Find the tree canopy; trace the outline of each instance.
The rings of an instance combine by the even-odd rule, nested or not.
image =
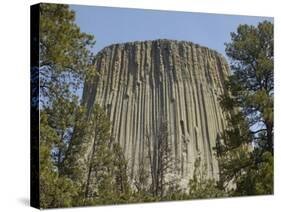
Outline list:
[[[273,68],[274,61],[273,46],[273,23],[265,21],[256,26],[244,25],[240,25],[236,32],[231,33],[231,42],[226,44],[226,53],[231,60],[231,66],[232,74],[229,78],[226,84],[227,90],[221,99],[221,103],[228,121],[228,125],[222,136],[223,143],[218,144],[217,149],[218,156],[220,163],[220,177],[223,185],[228,186],[232,184],[233,191],[232,195],[246,195],[269,194],[273,194],[273,155],[274,151],[273,140],[273,135],[274,131],[273,124],[273,105],[274,91]]]
[[[79,28],[75,23],[75,13],[69,9],[68,5],[52,4],[40,4],[39,11],[40,16],[39,29],[39,78],[40,100],[40,195],[40,206],[45,208],[54,207],[64,207],[73,205],[73,198],[78,195],[80,189],[77,183],[63,173],[64,171],[63,166],[66,154],[69,150],[69,145],[73,139],[75,126],[81,126],[82,118],[85,122],[83,111],[85,111],[79,102],[79,97],[77,92],[82,88],[85,78],[94,72],[91,60],[92,60],[91,48],[94,43],[94,36],[82,33]]]
[[[48,106],[52,103],[52,99],[62,98],[67,99],[72,99],[78,89],[81,89],[81,85],[82,85],[86,76],[95,73],[92,64],[93,55],[91,49],[95,43],[94,36],[92,35],[81,32],[79,27],[75,24],[75,13],[69,9],[69,5],[55,4],[40,4],[40,13],[39,36],[40,59],[39,63],[40,67],[40,94],[41,106]]]

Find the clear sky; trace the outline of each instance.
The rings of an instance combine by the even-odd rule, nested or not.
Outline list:
[[[182,40],[190,41],[216,50],[224,55],[224,43],[230,41],[230,32],[236,31],[239,24],[250,24],[254,25],[264,20],[268,20],[273,22],[273,18],[248,16],[222,15],[199,13],[164,11],[137,9],[115,8],[107,7],[87,6],[71,5],[70,8],[76,12],[76,22],[80,27],[81,31],[95,35],[96,40],[96,44],[93,51],[96,53],[103,48],[111,44],[116,43],[141,40],[167,39]]]

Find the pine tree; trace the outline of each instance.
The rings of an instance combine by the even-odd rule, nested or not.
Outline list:
[[[77,96],[75,92],[80,88],[87,76],[92,76],[94,73],[92,62],[93,56],[90,50],[93,46],[95,42],[94,40],[94,36],[81,32],[79,28],[75,23],[75,13],[69,9],[69,5],[55,4],[40,4],[40,13],[39,36],[40,59],[39,63],[40,69],[40,99],[42,107],[52,106],[52,100],[60,97],[66,99],[71,99],[75,96]]]
[[[219,160],[221,185],[226,188],[232,188],[231,195],[246,195],[269,194],[273,193],[273,154],[274,150],[273,141],[273,99],[274,95],[273,68],[273,62],[274,58],[273,51],[273,24],[265,20],[257,26],[241,25],[238,28],[236,33],[231,33],[231,42],[226,44],[226,52],[232,61],[231,66],[233,73],[229,78],[227,85],[227,92],[222,96],[221,101],[222,106],[227,117],[228,127],[221,136],[223,143],[217,143],[217,153]]]
[[[188,194],[186,198],[189,199],[201,199],[210,198],[225,197],[228,195],[227,194],[224,190],[220,188],[219,184],[213,179],[208,178],[206,171],[206,165],[202,166],[201,163],[201,158],[199,157],[195,160],[194,165],[195,169],[193,174],[193,178],[189,181],[188,187],[189,189]]]
[[[95,105],[92,113],[92,117],[95,121],[92,127],[92,132],[91,132],[93,136],[92,143],[88,160],[88,166],[86,182],[85,189],[85,198],[91,197],[95,196],[96,189],[94,185],[99,185],[99,180],[104,181],[99,175],[103,175],[103,179],[104,178],[111,173],[109,173],[113,165],[109,147],[110,147],[110,122],[105,113],[99,105]],[[96,176],[93,181],[92,176]],[[93,183],[93,189],[91,186]]]
[[[64,176],[59,175],[57,168],[58,168],[54,162],[51,155],[53,151],[52,144],[60,139],[58,135],[54,129],[49,125],[48,121],[48,117],[44,111],[41,111],[40,118],[40,179],[40,207],[43,208],[69,207],[73,205],[73,199],[78,193],[78,189],[71,179]]]
[[[39,40],[40,56],[39,66],[40,112],[40,193],[40,207],[44,208],[57,207],[66,207],[74,205],[80,189],[78,184],[72,178],[65,174],[64,165],[65,157],[71,142],[73,138],[75,126],[80,125],[82,121],[77,118],[81,112],[82,108],[79,104],[79,98],[77,93],[81,88],[86,77],[95,73],[92,64],[92,55],[90,49],[94,43],[94,37],[81,32],[79,28],[75,23],[75,13],[69,9],[69,6],[57,4],[46,4],[42,3],[40,7]],[[32,67],[32,70],[37,70],[39,67]],[[83,131],[81,126],[79,130]]]
[[[146,141],[148,149],[148,155],[150,167],[150,172],[152,181],[151,186],[151,192],[153,196],[162,198],[164,196],[165,192],[172,182],[168,181],[167,176],[173,169],[173,162],[175,162],[172,157],[171,149],[169,144],[169,140],[168,123],[164,120],[160,120],[159,127],[156,131],[157,135],[154,141],[148,133],[146,136]],[[176,183],[175,179],[172,180]]]
[[[131,190],[128,178],[127,171],[128,173],[127,166],[127,161],[125,157],[124,153],[121,147],[118,143],[113,143],[113,149],[112,147],[113,152],[114,170],[115,182],[117,194],[118,195],[121,202],[124,202],[129,201],[131,193]]]
[[[131,192],[127,174],[127,162],[122,149],[119,144],[115,142],[110,133],[111,128],[110,121],[106,113],[98,104],[93,107],[92,115],[90,116],[90,120],[92,120],[92,124],[88,133],[85,134],[91,134],[90,143],[90,152],[84,163],[86,164],[86,176],[83,187],[83,200],[84,205],[114,204],[119,203],[125,203],[130,201]],[[70,154],[70,159],[74,154]]]

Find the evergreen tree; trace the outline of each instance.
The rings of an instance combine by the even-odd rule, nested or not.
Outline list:
[[[157,135],[154,141],[149,134],[146,135],[146,139],[148,150],[148,155],[150,167],[150,172],[152,181],[151,186],[151,193],[156,197],[163,197],[167,189],[172,183],[176,184],[176,179],[173,179],[173,182],[167,179],[168,174],[174,174],[170,172],[173,170],[173,165],[175,164],[175,160],[173,159],[171,149],[169,143],[169,138],[168,125],[167,121],[161,119],[159,125],[158,129],[156,131]]]
[[[134,185],[136,189],[136,191],[135,193],[141,196],[143,196],[147,194],[149,189],[149,179],[150,173],[148,169],[146,168],[150,165],[147,162],[146,158],[147,157],[143,156],[142,157],[140,160],[138,168],[134,181]]]
[[[236,33],[231,33],[231,42],[226,44],[226,52],[232,61],[231,68],[233,72],[227,83],[227,92],[222,96],[221,103],[227,117],[228,126],[222,135],[222,143],[217,143],[217,147],[220,166],[220,170],[221,184],[225,187],[232,188],[233,192],[232,195],[244,195],[271,194],[273,191],[273,154],[274,150],[273,141],[273,99],[274,95],[273,70],[273,62],[274,58],[273,51],[273,24],[265,20],[257,26],[241,25],[238,28]]]
[[[93,134],[92,145],[90,151],[89,158],[87,159],[88,163],[88,167],[87,174],[85,189],[85,198],[91,197],[95,196],[97,192],[95,186],[101,182],[107,181],[103,178],[106,178],[113,166],[112,161],[112,156],[110,153],[110,122],[107,117],[106,113],[105,113],[99,105],[95,105],[92,113],[92,117],[95,121],[92,127],[92,136]],[[92,176],[95,176],[95,179],[93,180]],[[107,183],[108,187],[111,183]]]
[[[78,193],[78,189],[71,179],[58,174],[57,168],[52,157],[53,147],[53,143],[57,142],[60,138],[54,129],[50,127],[48,121],[48,117],[45,112],[41,111],[40,118],[40,178],[40,207],[43,208],[69,207],[73,205],[73,199]]]
[[[73,132],[75,118],[79,105],[79,100],[77,92],[81,87],[85,78],[93,73],[93,68],[91,62],[92,56],[89,49],[94,43],[93,36],[80,32],[79,28],[75,23],[75,13],[69,9],[69,5],[51,4],[40,4],[40,11],[39,37],[40,59],[39,63],[40,99],[40,108],[45,110],[49,117],[49,123],[56,131],[60,139],[53,146],[55,160],[59,171],[66,151]]]
[[[75,13],[71,11],[67,5],[51,4],[40,4],[39,42],[40,62],[39,60],[40,119],[40,207],[48,208],[53,207],[66,207],[74,205],[80,189],[78,184],[67,175],[65,175],[64,164],[65,157],[71,142],[73,138],[75,126],[81,125],[81,119],[78,118],[83,110],[79,103],[79,98],[77,93],[81,88],[86,77],[91,76],[95,73],[92,64],[92,55],[90,49],[94,43],[94,36],[80,32],[79,28],[75,23]],[[32,67],[32,69],[36,69],[38,67]],[[77,132],[79,127],[75,127]],[[81,132],[82,133],[82,127],[80,127]]]
[[[47,107],[52,105],[52,100],[60,97],[66,99],[72,99],[73,96],[77,96],[76,91],[81,88],[81,86],[87,76],[92,76],[94,73],[92,62],[93,56],[90,50],[94,44],[94,36],[81,32],[79,28],[75,23],[75,13],[69,9],[69,5],[55,4],[40,4],[40,13],[39,36],[40,59],[39,63],[40,69],[40,97],[42,107]]]
[[[92,140],[92,144],[91,151],[87,160],[87,172],[84,193],[84,204],[89,205],[106,204],[123,203],[128,202],[130,197],[130,188],[127,173],[127,162],[123,152],[119,144],[115,142],[111,136],[110,131],[111,130],[110,121],[106,113],[99,105],[95,105],[93,109],[92,116],[93,124],[91,128]]]
[[[201,162],[201,158],[199,157],[195,160],[194,165],[195,169],[193,174],[193,178],[191,179],[190,180],[188,186],[189,190],[188,192],[187,199],[203,199],[207,198],[226,197],[227,195],[228,194],[224,191],[225,190],[220,188],[219,184],[213,179],[208,178],[206,171],[207,169],[206,165],[204,165],[202,170]]]
[[[127,161],[125,157],[124,153],[121,147],[118,143],[113,143],[113,147],[114,165],[114,172],[115,180],[117,195],[118,195],[121,202],[125,201],[123,202],[129,201],[131,193],[131,191],[130,184],[129,184],[127,172],[128,172],[127,167]]]
[[[227,99],[232,105],[227,105],[233,107],[240,108],[244,116],[247,117],[247,122],[251,130],[251,134],[254,136],[255,144],[265,150],[270,151],[273,155],[273,98],[274,94],[273,65],[273,61],[274,57],[273,52],[273,24],[269,22],[265,21],[263,23],[259,23],[257,27],[245,25],[240,25],[237,30],[237,33],[232,33],[231,36],[232,42],[227,44],[226,45],[226,53],[232,61],[231,68],[233,71],[233,75],[229,78],[228,87],[231,94],[230,101]]]

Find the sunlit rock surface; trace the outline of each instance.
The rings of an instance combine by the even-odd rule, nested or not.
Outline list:
[[[86,83],[84,90],[83,99],[84,104],[90,109],[96,104],[101,105],[107,112],[112,123],[112,133],[116,142],[119,142],[125,153],[128,163],[128,175],[132,181],[137,173],[140,163],[147,160],[148,156],[146,137],[148,135],[155,139],[160,120],[167,120],[169,131],[169,142],[171,146],[171,156],[175,162],[171,174],[181,179],[181,185],[186,186],[188,181],[193,175],[195,159],[200,157],[202,166],[206,171],[207,177],[218,179],[218,164],[213,149],[220,133],[225,126],[225,119],[217,98],[224,92],[224,82],[229,72],[227,63],[223,56],[213,50],[189,42],[168,40],[156,40],[152,41],[135,42],[116,44],[106,47],[97,54],[93,64],[100,75],[94,84]],[[149,170],[149,162],[144,162]]]

